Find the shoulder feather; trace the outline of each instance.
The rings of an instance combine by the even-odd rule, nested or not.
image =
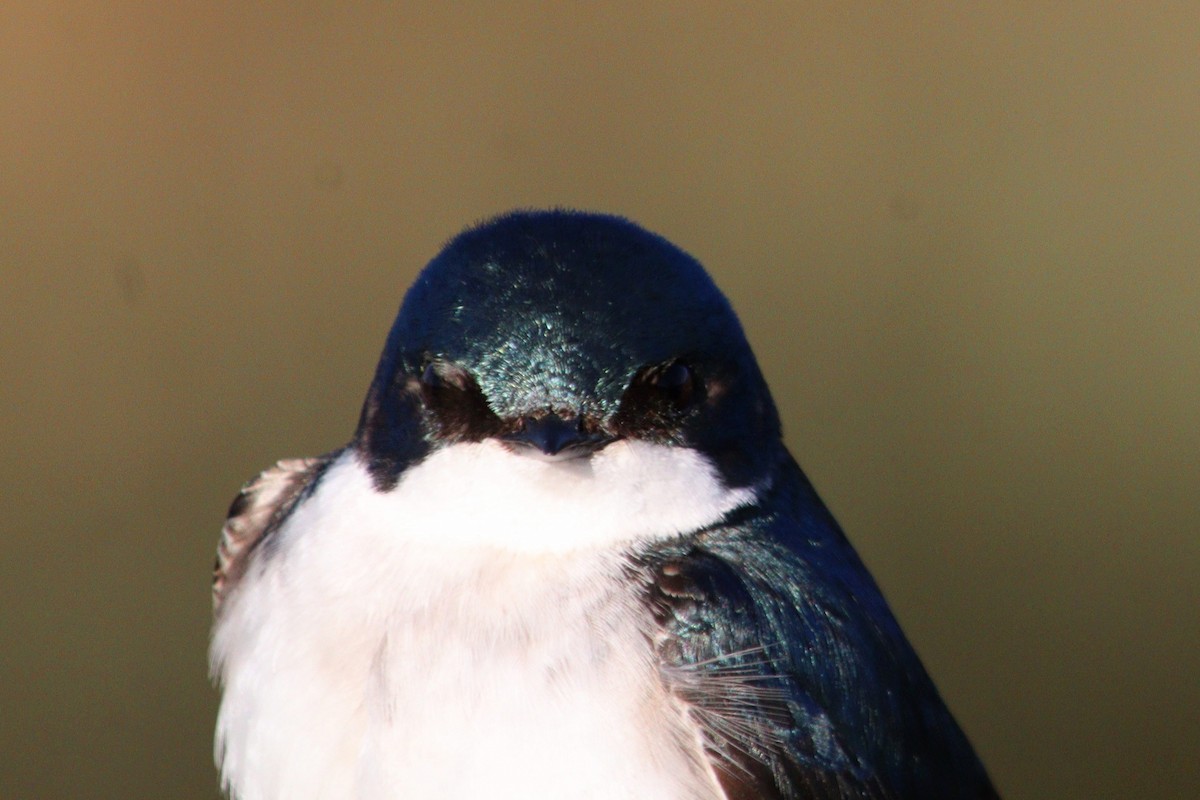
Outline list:
[[[245,484],[230,506],[218,544],[212,584],[214,613],[218,613],[222,603],[243,575],[252,553],[279,525],[332,459],[332,454],[318,457],[281,460]]]

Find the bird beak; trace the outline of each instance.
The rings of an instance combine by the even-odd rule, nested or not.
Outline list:
[[[547,413],[543,415],[521,417],[516,420],[515,429],[499,438],[515,452],[530,455],[545,461],[560,461],[588,456],[612,442],[616,437],[598,432],[590,432],[583,417],[578,415],[565,417],[556,413]]]

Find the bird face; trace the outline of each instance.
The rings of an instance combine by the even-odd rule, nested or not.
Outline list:
[[[543,213],[507,215],[456,237],[423,271],[404,301],[365,404],[356,441],[380,489],[392,488],[404,470],[438,450],[458,444],[493,442],[514,455],[561,463],[589,458],[620,441],[696,450],[715,466],[728,486],[753,484],[778,450],[778,420],[768,392],[733,310],[698,263],[666,241],[616,217]]]

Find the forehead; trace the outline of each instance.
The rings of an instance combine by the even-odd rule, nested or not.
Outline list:
[[[642,365],[713,349],[730,334],[740,339],[740,330],[726,301],[699,264],[669,242],[617,218],[561,214],[508,217],[458,236],[426,267],[406,297],[392,336],[407,360],[432,357],[455,361],[472,371],[490,399],[499,392],[515,392],[529,402],[558,400],[606,405],[615,403],[633,371]]]
[[[671,243],[624,220],[604,216],[549,213],[505,217],[457,236],[423,271],[406,298],[400,317],[436,314],[421,321],[427,332],[447,334],[459,329],[475,336],[485,335],[503,315],[523,314],[531,326],[551,329],[564,323],[589,321],[595,326],[618,327],[632,334],[642,328],[655,329],[657,316],[682,317],[725,312],[724,298],[697,261]]]

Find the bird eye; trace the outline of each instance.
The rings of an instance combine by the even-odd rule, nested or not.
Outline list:
[[[706,395],[705,384],[691,366],[679,359],[643,367],[633,377],[622,398],[620,406],[612,421],[612,429],[620,435],[655,441],[676,441],[692,407],[703,401]]]
[[[691,369],[683,363],[674,362],[653,376],[652,380],[655,386],[667,390],[677,390],[692,382]]]
[[[655,372],[650,377],[651,385],[668,395],[676,406],[681,408],[687,406],[691,401],[695,392],[696,380],[692,369],[682,362],[676,361]]]
[[[424,391],[456,390],[467,390],[475,388],[474,380],[468,371],[452,362],[436,359],[430,359],[423,368],[419,381]]]
[[[420,380],[423,385],[431,389],[440,388],[444,382],[431,361],[425,367],[421,375]]]
[[[499,426],[499,420],[488,404],[476,381],[468,370],[450,361],[432,359],[423,367],[419,380],[419,393],[437,429],[437,436],[448,441],[479,441],[493,434]]]

